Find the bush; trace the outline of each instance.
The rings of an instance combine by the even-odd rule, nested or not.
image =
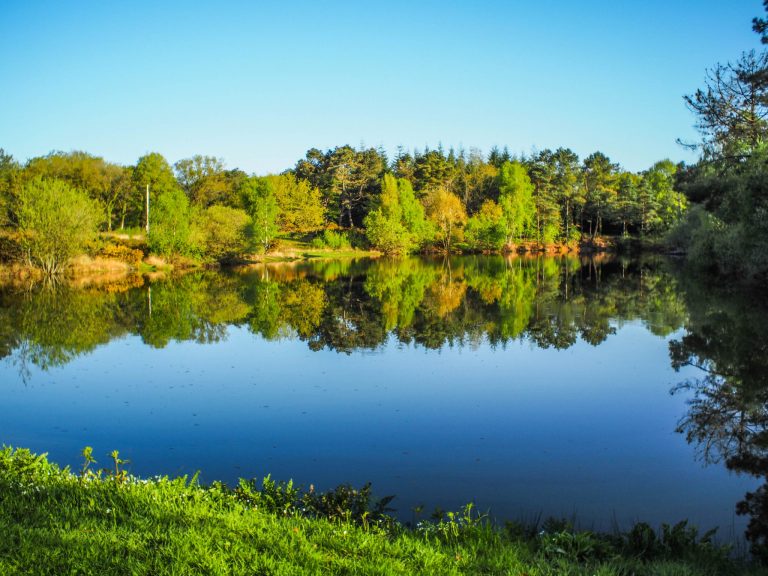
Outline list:
[[[250,248],[251,234],[250,230],[251,220],[245,211],[229,207],[215,205],[206,209],[201,215],[196,224],[203,253],[206,257],[221,263],[233,262],[242,257]]]
[[[131,248],[127,246],[123,245],[108,244],[103,247],[99,253],[99,255],[105,258],[115,259],[129,264],[133,266],[138,266],[144,258],[144,253],[140,250]]]
[[[62,180],[37,178],[24,185],[19,196],[16,212],[21,246],[29,262],[40,268],[47,274],[55,274],[61,272],[72,257],[84,251],[89,244],[95,240],[101,216],[101,211],[96,203],[83,192],[74,188]]]
[[[321,236],[317,236],[311,241],[311,245],[316,248],[329,248],[338,250],[343,249],[350,249],[352,246],[348,234],[345,232],[336,232],[332,230],[325,230]]]

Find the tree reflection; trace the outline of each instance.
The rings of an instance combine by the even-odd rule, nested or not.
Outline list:
[[[696,365],[703,371],[701,377],[677,386],[692,396],[679,428],[707,462],[722,462],[730,469],[768,480],[768,323],[768,306],[760,295],[716,294],[703,283],[674,272],[665,261],[526,257],[475,256],[432,259],[412,258],[369,261],[323,261],[264,265],[228,273],[197,272],[166,280],[137,279],[105,289],[61,285],[20,289],[0,288],[0,356],[16,364],[24,379],[32,366],[46,369],[64,364],[116,338],[133,335],[152,347],[163,348],[173,341],[217,342],[226,338],[230,327],[241,327],[267,340],[298,339],[314,350],[332,350],[344,353],[381,348],[391,339],[403,345],[437,349],[447,346],[475,346],[481,343],[502,348],[515,341],[526,341],[543,348],[565,349],[579,341],[598,346],[626,322],[640,322],[652,333],[665,337],[684,326],[687,334],[670,345],[673,366]],[[751,516],[748,533],[757,553],[768,557],[768,483],[738,503],[738,512]]]
[[[676,369],[689,364],[702,370],[702,376],[678,385],[675,390],[690,393],[689,410],[679,423],[678,431],[685,434],[688,441],[697,446],[701,458],[708,463],[723,462],[728,469],[760,478],[766,482],[737,505],[737,513],[750,516],[747,533],[755,554],[768,561],[768,326],[765,321],[768,310],[762,297],[756,294],[738,294],[704,290],[700,284],[689,282],[684,286],[690,317],[688,334],[670,345],[671,362]]]
[[[685,317],[684,306],[675,292],[674,283],[662,267],[562,258],[479,257],[362,261],[324,261],[267,265],[231,273],[196,272],[165,281],[140,281],[138,287],[124,286],[121,290],[79,289],[65,286],[27,291],[0,290],[0,355],[20,357],[42,368],[66,363],[74,357],[124,334],[136,334],[147,344],[161,349],[173,341],[217,342],[226,338],[229,326],[243,326],[266,339],[296,338],[307,342],[311,350],[330,349],[345,353],[380,347],[392,336],[403,344],[431,347],[475,345],[485,340],[492,346],[503,346],[514,340],[526,339],[541,347],[567,348],[580,339],[597,346],[614,332],[617,323],[639,319],[663,335],[681,326]]]
[[[1,336],[0,350],[4,356],[10,356],[22,366],[33,364],[45,369],[66,364],[74,358],[126,333],[128,329],[116,319],[125,294],[105,291],[75,289],[60,285],[47,285],[34,290],[0,295],[0,313],[3,327]]]

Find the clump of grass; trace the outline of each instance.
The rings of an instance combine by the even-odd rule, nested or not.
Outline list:
[[[376,574],[502,575],[607,574],[759,574],[758,567],[729,559],[726,551],[699,537],[685,525],[669,527],[658,534],[643,527],[623,536],[607,536],[573,531],[569,525],[550,522],[537,531],[498,528],[469,506],[408,528],[386,516],[389,499],[373,500],[369,484],[358,490],[346,485],[324,494],[267,478],[261,481],[242,481],[234,489],[219,483],[201,487],[196,479],[159,477],[143,481],[126,473],[118,452],[112,452],[110,465],[98,471],[92,449],[83,450],[84,464],[78,474],[49,462],[45,456],[6,447],[0,453],[0,574]]]
[[[331,230],[325,230],[322,235],[317,236],[310,241],[313,248],[328,248],[336,250],[350,249],[352,245],[346,232],[338,232]]]

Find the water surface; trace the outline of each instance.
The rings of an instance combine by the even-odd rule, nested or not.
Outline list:
[[[80,449],[89,444],[105,466],[108,452],[117,448],[137,475],[201,473],[203,482],[270,475],[322,489],[371,481],[378,495],[394,494],[399,517],[410,521],[415,507],[455,509],[470,501],[496,517],[529,520],[549,516],[575,517],[579,525],[604,529],[645,520],[653,525],[687,519],[704,529],[717,526],[726,539],[742,533],[749,517],[735,515],[736,504],[757,487],[759,472],[743,467],[705,464],[730,458],[723,425],[716,431],[704,423],[701,398],[708,386],[721,390],[734,354],[712,353],[712,313],[719,310],[718,336],[723,342],[734,336],[724,327],[744,332],[742,309],[724,313],[723,302],[738,307],[732,296],[722,300],[676,272],[674,263],[531,258],[467,257],[450,259],[282,264],[229,273],[194,273],[169,281],[136,280],[106,288],[6,289],[0,294],[0,378],[4,395],[0,410],[0,442],[48,452],[55,462],[78,466]],[[752,370],[750,383],[765,372],[761,364]]]

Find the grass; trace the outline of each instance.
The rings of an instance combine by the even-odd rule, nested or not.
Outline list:
[[[263,256],[265,261],[282,261],[296,259],[348,259],[381,256],[378,251],[355,248],[347,244],[336,246],[331,246],[316,242],[314,243],[307,237],[300,237],[296,235],[283,235],[278,237],[278,246]]]
[[[551,522],[535,530],[515,525],[502,528],[492,526],[469,507],[410,529],[384,515],[384,505],[370,502],[368,487],[356,491],[346,486],[325,494],[299,490],[290,483],[276,483],[267,478],[260,485],[244,481],[234,490],[217,483],[206,487],[186,478],[140,480],[126,474],[116,451],[109,472],[91,472],[92,457],[86,449],[83,470],[76,474],[26,450],[5,448],[0,453],[0,574],[122,574],[129,575],[241,574],[288,575],[336,574],[385,575],[392,574],[575,575],[672,575],[759,574],[761,568],[729,558],[726,550],[695,534],[695,530],[682,524],[655,533],[643,525],[629,534],[608,536],[574,531],[564,523]]]

